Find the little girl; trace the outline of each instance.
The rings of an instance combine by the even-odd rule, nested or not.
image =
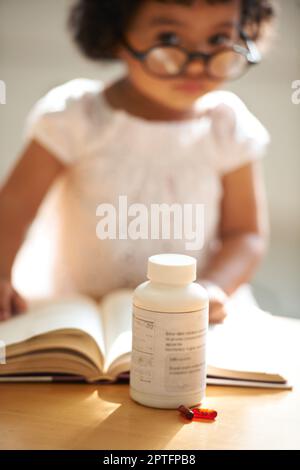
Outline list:
[[[110,290],[120,287],[134,287],[145,279],[147,259],[151,254],[162,252],[177,252],[195,256],[198,261],[198,280],[207,287],[210,300],[210,323],[222,322],[226,315],[226,304],[230,296],[249,282],[265,250],[268,227],[262,174],[260,160],[269,141],[268,132],[234,93],[219,90],[225,82],[240,77],[252,66],[260,61],[259,47],[274,16],[270,0],[78,0],[70,14],[70,27],[75,40],[87,57],[95,60],[108,59],[120,60],[126,65],[126,73],[121,78],[105,87],[100,81],[77,79],[53,89],[35,105],[28,119],[26,129],[26,144],[23,152],[0,193],[0,320],[26,310],[25,297],[13,282],[12,266],[25,234],[50,186],[56,194],[55,216],[46,215],[46,234],[53,235],[55,250],[48,253],[52,259],[52,294],[76,292],[98,299]],[[119,195],[127,195],[128,204],[143,203],[148,207],[153,203],[204,204],[204,247],[196,252],[186,250],[184,240],[172,239],[99,239],[96,235],[96,210],[99,204],[108,203],[117,208]],[[33,283],[31,265],[27,269],[28,277]],[[45,261],[39,257],[40,268]]]

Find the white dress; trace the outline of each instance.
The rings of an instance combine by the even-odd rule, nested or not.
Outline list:
[[[133,287],[146,279],[147,258],[152,254],[164,252],[184,253],[197,257],[199,277],[217,239],[222,191],[221,179],[223,175],[263,156],[269,140],[268,132],[235,94],[225,91],[213,91],[196,101],[202,116],[183,122],[149,121],[112,108],[104,95],[102,82],[84,79],[76,79],[52,90],[35,105],[27,119],[24,145],[34,138],[66,165],[66,171],[50,192],[40,211],[29,238],[18,257],[14,270],[15,284],[26,295],[43,294],[58,294],[74,292],[100,297],[112,289],[124,286]],[[95,233],[99,219],[96,214],[97,206],[104,203],[112,204],[118,210],[119,196],[126,196],[128,205],[140,202],[150,209],[150,204],[204,204],[204,246],[198,250],[186,250],[186,240],[171,239],[99,239]]]

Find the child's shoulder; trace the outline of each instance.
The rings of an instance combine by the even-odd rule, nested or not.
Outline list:
[[[54,88],[49,91],[33,106],[26,119],[23,135],[24,146],[33,139],[37,140],[59,159],[65,163],[73,163],[79,157],[79,153],[78,149],[83,146],[84,138],[92,120],[98,101],[98,97],[105,85],[101,81],[79,78],[67,82]]]
[[[219,136],[230,138],[240,138],[247,136],[265,141],[269,140],[268,132],[265,127],[239,96],[233,92],[225,90],[219,90],[210,92],[200,99],[199,106],[205,108],[211,116],[214,128]]]
[[[66,110],[70,110],[79,109],[94,101],[104,88],[104,84],[102,81],[83,78],[76,78],[55,87],[46,93],[40,100],[40,106],[47,112],[58,112]]]
[[[208,93],[199,100],[199,106],[207,112],[210,118],[212,135],[218,149],[216,153],[216,165],[221,174],[223,174],[233,171],[246,164],[254,161],[266,154],[266,148],[270,141],[270,136],[268,131],[260,121],[237,95],[230,91],[219,90]]]
[[[233,119],[238,114],[247,111],[250,115],[250,112],[244,102],[233,92],[225,90],[216,90],[208,93],[199,99],[199,105],[197,102],[197,107],[204,108],[210,112],[214,117],[220,116],[223,118],[225,117]]]

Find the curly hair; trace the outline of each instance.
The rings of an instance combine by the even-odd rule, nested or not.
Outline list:
[[[85,56],[93,60],[108,59],[116,59],[115,52],[121,38],[128,28],[137,10],[144,0],[77,0],[75,4],[71,9],[68,23],[73,39]],[[271,23],[275,15],[274,6],[271,0],[241,0],[241,26],[250,28],[252,37],[256,41],[262,40],[266,30],[265,26]],[[187,5],[192,5],[196,0],[155,0],[164,3],[173,3]],[[205,0],[209,3],[214,4],[227,2],[230,0]]]

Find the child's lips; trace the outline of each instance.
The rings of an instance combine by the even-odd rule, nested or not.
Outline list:
[[[175,89],[183,91],[189,93],[197,93],[204,90],[205,88],[205,84],[203,80],[186,80],[176,85],[175,84]]]

